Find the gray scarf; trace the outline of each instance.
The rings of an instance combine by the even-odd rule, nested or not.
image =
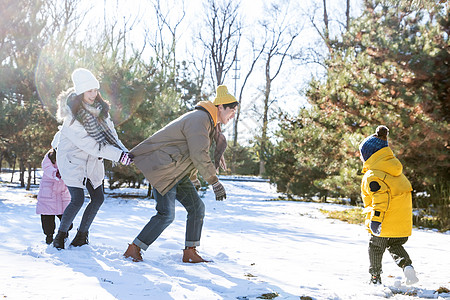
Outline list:
[[[126,150],[121,147],[116,138],[113,134],[111,130],[108,126],[105,120],[99,117],[102,107],[100,103],[96,102],[91,106],[82,101],[82,106],[78,112],[77,118],[80,120],[88,134],[93,138],[99,143],[99,151],[103,145],[104,146],[108,144],[112,145],[126,152]]]

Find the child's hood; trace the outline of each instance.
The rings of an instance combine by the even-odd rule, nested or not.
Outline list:
[[[369,170],[379,170],[389,174],[393,176],[398,176],[402,174],[403,168],[401,163],[394,155],[392,151],[389,147],[386,147],[381,149],[375,153],[364,163],[363,168],[363,174]]]

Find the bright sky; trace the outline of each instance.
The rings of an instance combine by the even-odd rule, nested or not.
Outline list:
[[[142,46],[144,39],[144,28],[152,28],[151,34],[155,34],[157,29],[153,4],[147,0],[136,0],[132,2],[115,0],[106,0],[97,2],[85,2],[93,8],[87,16],[86,20],[97,20],[105,15],[110,22],[116,20],[121,24],[126,21],[130,24],[136,21],[129,36],[138,49]],[[287,61],[284,66],[279,76],[272,82],[272,98],[277,100],[272,105],[273,110],[280,108],[294,116],[301,107],[307,105],[305,98],[301,95],[311,75],[323,72],[317,65],[298,66],[300,65]],[[185,17],[177,29],[178,45],[177,60],[189,59],[194,49],[199,50],[198,34],[205,16],[203,4],[207,0],[192,0],[184,2]],[[242,105],[240,128],[241,135],[239,140],[243,143],[252,137],[261,117],[255,113],[255,104],[262,102],[262,90],[265,84],[263,64],[261,64],[254,70],[247,84]],[[297,23],[303,30],[297,39],[295,47],[299,49],[307,46],[317,48],[315,44],[318,39],[318,35],[305,14],[310,15],[315,12],[315,21],[321,25],[323,16],[322,5],[322,0],[292,0],[289,9],[291,16],[288,21]],[[247,26],[245,34],[255,29],[257,21],[265,14],[267,5],[270,1],[259,0],[257,1],[241,1],[243,21]],[[239,58],[240,79],[236,81],[238,94],[243,81],[251,62],[248,38],[244,37],[241,41],[241,49],[238,54]],[[183,1],[178,0],[161,1],[163,13],[168,14],[170,23],[172,27],[180,20],[183,10]],[[344,20],[346,0],[327,1],[330,26],[336,26],[336,19]],[[235,87],[234,72],[230,73],[225,80],[230,92],[234,93]],[[351,15],[360,15],[359,0],[351,0]],[[152,55],[151,47],[147,44],[147,55],[149,59]],[[232,128],[231,122],[224,130],[231,134]],[[251,35],[255,37],[262,33],[257,31]],[[124,25],[120,25],[117,29],[122,29]],[[271,129],[276,129],[275,122]],[[272,70],[276,69],[274,64]]]

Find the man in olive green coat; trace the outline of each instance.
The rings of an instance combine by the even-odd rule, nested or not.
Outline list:
[[[187,113],[176,119],[132,149],[130,153],[136,166],[140,169],[152,186],[155,199],[157,212],[144,227],[124,254],[125,257],[130,257],[135,261],[142,261],[141,249],[146,250],[173,221],[175,216],[175,200],[179,201],[187,211],[185,246],[183,257],[183,262],[195,263],[206,262],[196,251],[196,246],[199,246],[205,210],[205,206],[191,180],[198,171],[207,182],[212,185],[217,200],[222,200],[226,198],[225,189],[219,181],[217,175],[219,164],[223,159],[222,154],[226,147],[226,139],[220,131],[220,124],[227,124],[234,116],[238,103],[235,97],[229,94],[226,86],[221,85],[217,89],[217,93],[214,102],[206,101],[199,102],[195,110]],[[215,163],[210,158],[209,151],[212,140],[216,140]]]

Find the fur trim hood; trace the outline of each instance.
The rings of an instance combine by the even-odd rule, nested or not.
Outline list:
[[[58,108],[56,117],[59,122],[63,122],[68,117],[72,117],[73,120],[78,117],[76,115],[82,100],[80,99],[75,99],[82,96],[76,94],[75,89],[72,87],[65,91],[60,94],[57,98]],[[101,106],[101,111],[99,117],[105,119],[109,117],[109,113],[110,109],[109,103],[102,98],[100,94],[97,94],[96,100]]]
[[[75,92],[75,89],[72,87],[65,91],[60,94],[57,98],[57,102],[58,108],[57,112],[56,117],[59,122],[63,122],[67,116],[73,117],[71,110],[68,104],[68,102],[77,96]]]

